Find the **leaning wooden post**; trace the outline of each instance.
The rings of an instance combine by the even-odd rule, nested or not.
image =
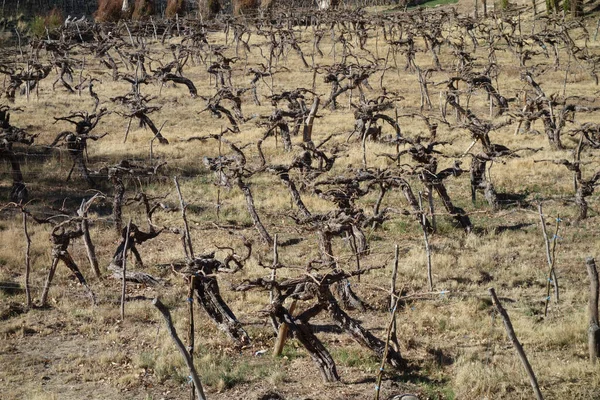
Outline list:
[[[172,321],[170,313],[166,306],[157,298],[155,298],[152,303],[161,313],[165,320],[167,326],[167,330],[174,341],[177,347],[183,356],[187,366],[189,368],[192,380],[196,389],[197,399],[202,400],[206,399],[198,374],[193,364],[193,360],[178,336]]]
[[[394,323],[396,322],[395,317],[397,309],[397,304],[400,298],[396,297],[392,309],[391,314],[391,318],[387,328],[386,341],[383,353],[379,370],[377,374],[376,381],[375,389],[376,393],[375,396],[375,400],[379,400],[380,390],[381,383],[389,349],[390,340],[392,336],[392,332],[396,324]]]
[[[32,304],[30,288],[29,282],[30,274],[30,252],[31,240],[27,228],[27,214],[23,209],[22,211],[23,223],[23,227],[26,240],[25,263],[25,284],[26,300],[26,304],[27,308],[31,308]]]
[[[277,357],[281,355],[286,340],[288,335],[288,324],[284,322],[280,324],[276,341],[274,348],[273,355]],[[289,315],[292,316],[294,312],[297,302],[295,298],[291,304],[289,310]]]
[[[273,261],[270,278],[271,282],[274,284],[276,278],[278,265],[279,265],[278,240],[278,234],[275,234],[273,241]],[[271,315],[271,323],[275,332],[278,332],[279,327],[278,326],[277,320],[274,315]],[[269,293],[269,304],[273,305],[274,297],[274,292],[273,287]]]
[[[193,363],[194,347],[195,343],[194,336],[194,319],[193,300],[195,284],[195,277],[192,275],[190,278],[190,282],[187,301],[188,303],[189,320],[188,339],[189,346],[188,347],[190,358]],[[191,387],[191,394],[190,396],[191,400],[194,400],[195,388],[194,382],[192,382]]]
[[[399,260],[399,247],[396,243],[395,248],[395,255],[394,262],[391,279],[390,300],[390,311],[393,315],[394,311],[394,308],[397,303],[397,299],[400,293],[396,294],[396,283],[397,275]],[[394,315],[391,336],[392,343],[394,346],[394,350],[399,351],[398,341],[397,336],[397,332],[396,319]]]
[[[542,205],[541,202],[538,206],[538,210],[540,218],[542,228],[542,232],[544,237],[546,254],[547,261],[550,271],[550,275],[549,279],[553,281],[552,282],[554,287],[555,295],[555,300],[557,304],[559,300],[559,288],[555,270],[554,265],[554,258],[551,252],[550,245],[550,241],[548,237],[546,227],[545,220],[542,209]],[[555,249],[558,230],[558,223],[560,219],[557,216],[557,223],[556,232],[553,245],[552,253],[554,253]],[[547,295],[549,297],[549,291]],[[548,285],[550,282],[548,280]]]
[[[279,263],[278,242],[278,234],[274,234],[273,245],[273,261],[270,279],[273,283],[275,281],[276,277],[277,268]],[[269,297],[270,303],[273,303],[273,289],[270,290]]]
[[[397,274],[399,259],[399,247],[396,243],[395,248],[395,256],[393,268],[391,277],[390,300],[390,310],[392,310],[395,303],[394,296],[395,298],[396,290],[396,282]]]
[[[125,308],[126,286],[126,263],[129,238],[131,226],[131,218],[130,218],[127,226],[126,233],[125,242],[123,251],[122,272],[122,284],[121,301],[120,308],[121,316],[121,320],[124,320],[125,312]]]
[[[52,251],[52,263],[47,276],[40,298],[40,307],[45,307],[47,303],[47,300],[50,288],[51,282],[53,278],[59,261],[59,257],[56,253],[54,249]]]
[[[420,191],[418,195],[419,197],[419,206],[422,218],[421,224],[424,236],[425,247],[427,259],[427,271],[428,283],[429,291],[433,291],[432,263],[431,262],[431,251],[428,238],[425,214],[423,210],[422,201],[422,195]]]
[[[551,262],[548,275],[547,277],[545,305],[544,316],[548,316],[547,315],[548,306],[550,298],[550,286],[554,278],[555,289],[559,288],[558,287],[556,281],[555,267],[556,259],[556,247],[558,240],[559,225],[561,221],[560,217],[557,215],[556,222],[555,232],[553,236],[553,241],[551,258]],[[556,298],[557,298],[556,302],[558,302],[558,294]]]
[[[533,370],[527,358],[522,346],[518,340],[509,317],[505,309],[504,309],[496,295],[494,288],[489,288],[489,292],[492,298],[494,304],[498,312],[501,316],[508,336],[520,359],[527,372],[529,378],[537,400],[543,400],[543,397]]]
[[[589,318],[588,341],[590,361],[595,364],[600,354],[600,337],[599,314],[598,308],[599,302],[599,292],[600,286],[598,274],[596,267],[594,258],[588,257],[586,260],[586,265],[588,274],[590,281],[589,306]]]

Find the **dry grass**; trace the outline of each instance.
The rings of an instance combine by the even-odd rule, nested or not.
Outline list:
[[[169,0],[166,7],[165,12],[165,16],[168,18],[173,18],[178,14],[183,14],[185,11],[185,6],[186,4],[184,0]]]
[[[233,0],[233,14],[236,16],[248,15],[252,15],[256,13],[256,11],[260,5],[260,0]]]
[[[97,10],[94,15],[94,19],[99,22],[112,22],[120,20],[122,16],[122,0],[98,0],[98,6]]]
[[[133,19],[138,20],[144,20],[150,18],[155,12],[155,6],[153,0],[135,0],[134,9],[132,16]]]
[[[423,398],[490,399],[532,398],[528,380],[505,335],[500,319],[493,314],[486,289],[493,285],[502,298],[547,398],[597,399],[600,373],[586,361],[586,277],[583,260],[599,248],[597,196],[591,196],[591,218],[577,223],[571,176],[566,168],[532,160],[570,158],[570,153],[550,150],[545,135],[515,134],[514,124],[491,134],[492,141],[512,148],[542,148],[493,165],[490,176],[499,192],[521,196],[522,206],[508,206],[494,214],[482,201],[471,205],[468,174],[447,180],[448,191],[457,204],[470,212],[477,233],[464,236],[447,216],[438,216],[438,234],[431,237],[435,293],[427,296],[426,261],[420,228],[412,217],[397,215],[377,230],[365,230],[373,251],[362,260],[363,265],[386,265],[352,285],[376,310],[363,315],[351,313],[381,337],[388,318],[386,293],[395,243],[401,248],[398,286],[409,296],[398,316],[402,355],[417,368],[411,376],[389,373],[384,395],[406,391],[418,392]],[[239,232],[255,241],[255,255],[238,274],[219,276],[223,296],[251,335],[253,345],[238,352],[202,311],[197,313],[197,363],[211,399],[250,398],[273,388],[291,398],[365,398],[371,396],[377,362],[346,336],[330,332],[318,332],[336,359],[344,383],[324,387],[309,357],[294,340],[287,345],[283,359],[271,360],[272,332],[262,313],[269,296],[261,291],[240,295],[229,290],[230,284],[270,273],[258,266],[257,255],[270,262],[270,250],[260,245],[252,227],[237,230],[215,229],[213,223],[244,226],[250,223],[239,189],[220,190],[220,221],[216,221],[216,192],[211,174],[201,165],[201,157],[219,155],[217,141],[189,142],[177,140],[219,132],[228,122],[201,112],[205,102],[190,98],[183,87],[148,85],[142,90],[163,108],[150,116],[158,126],[167,120],[163,132],[172,144],[154,147],[154,157],[168,161],[165,179],[143,184],[146,193],[165,196],[166,203],[178,204],[170,176],[180,176],[196,251],[226,254],[216,246],[243,247]],[[119,282],[109,278],[93,279],[81,241],[74,241],[70,251],[98,295],[99,307],[93,308],[68,271],[60,264],[50,294],[50,308],[16,315],[0,324],[0,379],[7,399],[81,398],[92,392],[95,398],[180,398],[187,395],[187,372],[158,315],[147,300],[128,302],[125,321],[119,320]],[[281,246],[280,259],[285,265],[302,266],[318,255],[315,235],[297,230],[286,214],[292,209],[288,194],[276,177],[261,173],[250,180],[258,211],[271,233],[279,233],[280,241],[301,240],[297,245]],[[183,337],[187,323],[186,288],[164,265],[183,257],[179,236],[166,233],[140,247],[147,272],[165,279],[165,286],[157,288],[129,285],[129,296],[161,297],[172,310],[176,326]],[[86,189],[79,178],[63,183],[72,164],[66,154],[59,153],[29,161],[22,168],[38,213],[78,204]],[[12,124],[40,133],[39,144],[50,143],[57,133],[70,127],[64,123],[50,124],[52,117],[93,108],[93,100],[52,90],[50,81],[42,81],[38,98],[17,97],[16,104],[25,110],[12,116]],[[127,121],[115,113],[106,117],[96,129],[110,134],[88,148],[91,169],[97,169],[126,157],[148,160],[150,132],[133,125],[126,144],[122,142]],[[342,95],[338,111],[321,110],[314,129],[315,142],[338,133],[329,145],[345,150],[334,166],[333,175],[362,165],[362,151],[357,141],[345,141],[354,124],[347,96]],[[548,318],[542,318],[547,268],[535,201],[542,199],[549,222],[558,214],[563,218],[557,252],[557,267],[563,296],[559,305],[551,304]],[[20,215],[4,212],[0,227],[0,281],[23,282],[23,238]],[[405,97],[398,105],[400,115],[419,109],[417,77],[402,70],[403,58],[398,56],[399,69],[387,70],[383,85]],[[50,263],[49,227],[30,223],[32,242],[32,286],[36,299]],[[103,270],[118,244],[106,211],[110,209],[109,200],[93,213],[93,236]],[[311,86],[312,72],[302,67],[293,51],[279,62],[291,71],[274,75],[274,92]],[[514,57],[505,49],[497,52],[500,70],[499,91],[509,97],[523,89]],[[108,99],[129,91],[127,82],[112,82],[97,64],[87,68],[103,82],[95,87],[104,105],[118,110]],[[442,148],[445,154],[460,156],[472,141],[466,129],[440,126],[439,137],[452,143]],[[184,72],[206,96],[215,92],[203,63],[188,64]],[[592,96],[596,89],[586,74],[576,68],[567,83],[567,93]],[[384,143],[368,142],[368,167],[388,168],[390,162],[374,154],[395,151]],[[265,157],[272,163],[287,163],[296,153],[286,155],[272,137],[264,142]],[[258,141],[264,132],[249,120],[231,140],[241,144]],[[335,239],[335,253],[342,268],[355,269],[352,252],[345,240]],[[564,70],[545,74],[539,82],[547,93],[561,92]],[[267,98],[257,107],[246,92],[242,108],[245,116],[270,114],[272,110]],[[403,134],[412,138],[427,131],[420,119],[400,117]],[[314,212],[328,212],[332,204],[318,196],[302,193],[307,207]],[[244,71],[246,53],[240,48],[241,59],[234,65],[234,83],[242,88],[250,80]],[[451,55],[445,46],[440,57],[447,70],[433,73],[435,83],[451,77]],[[181,226],[179,213],[157,213],[154,222],[160,226]],[[473,112],[487,116],[486,94],[477,92],[470,99]],[[586,150],[582,156],[587,177],[599,167],[594,151]],[[321,65],[333,63],[330,38],[326,35],[321,46],[325,56],[314,61]],[[393,191],[385,199],[386,207],[407,208],[401,192]],[[8,294],[0,289],[0,307],[24,300],[24,293]],[[140,209],[130,205],[124,211],[143,227],[144,217]],[[370,31],[369,51],[386,56],[380,31],[378,49]],[[254,47],[247,60],[249,67],[264,61]],[[357,203],[369,210],[378,193],[370,194]],[[317,77],[316,92],[326,97],[330,88]],[[431,66],[429,54],[417,53],[417,65]],[[370,81],[374,97],[380,93],[378,72]],[[165,52],[158,42],[149,44],[157,59]],[[10,177],[2,173],[0,187],[3,194],[10,185]],[[258,84],[261,95],[270,95],[268,79]],[[255,145],[247,148],[249,164],[256,164]],[[210,33],[211,43],[224,43],[223,33]],[[140,183],[127,181],[128,195],[133,195]],[[440,158],[440,170],[452,164],[453,158]],[[584,116],[582,120],[599,122],[597,113]],[[313,52],[311,42],[301,44],[306,54]],[[297,271],[287,269],[281,276],[296,276]],[[264,45],[256,35],[250,44]],[[104,181],[102,189],[111,194],[110,185]],[[332,323],[326,318],[320,318],[319,326]],[[432,88],[432,101],[437,102],[437,89]],[[410,180],[416,190],[422,190],[417,180]],[[487,60],[484,48],[476,56]],[[575,145],[567,138],[564,142],[571,150]],[[539,121],[533,128],[544,131]],[[254,354],[267,348],[265,356]]]

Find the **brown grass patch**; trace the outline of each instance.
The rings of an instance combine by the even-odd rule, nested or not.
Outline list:
[[[186,10],[186,4],[184,0],[168,0],[165,12],[165,16],[168,18],[173,18],[177,15],[180,14],[179,15],[183,14]]]
[[[138,20],[143,20],[147,19],[154,14],[155,10],[155,5],[153,0],[135,0],[134,10],[132,16],[133,19]]]
[[[94,19],[98,22],[116,22],[122,18],[122,0],[98,0],[98,8],[94,15]]]

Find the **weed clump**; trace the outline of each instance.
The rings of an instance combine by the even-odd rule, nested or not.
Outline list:
[[[54,7],[47,15],[43,16],[38,15],[30,22],[29,27],[29,32],[34,36],[39,37],[43,37],[46,33],[46,28],[49,31],[59,28],[61,26],[64,19],[62,13],[58,8]]]

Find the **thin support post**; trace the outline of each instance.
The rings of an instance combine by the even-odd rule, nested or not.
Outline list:
[[[155,298],[152,303],[161,313],[167,325],[167,330],[181,353],[188,368],[193,382],[196,389],[196,396],[198,400],[204,400],[206,399],[201,382],[190,355],[182,342],[178,336],[175,327],[174,327],[170,313],[167,307],[157,298]]]
[[[595,365],[600,354],[600,337],[599,314],[598,308],[600,284],[594,258],[588,257],[586,260],[586,266],[590,282],[589,305],[588,303],[589,311],[588,341],[590,361]]]
[[[423,208],[422,201],[422,194],[420,191],[418,195],[419,197],[419,204],[420,212],[422,217],[421,226],[423,231],[424,237],[425,248],[427,260],[427,274],[429,291],[433,291],[432,263],[431,260],[431,249],[429,243],[427,229],[426,219]]]
[[[32,304],[31,294],[30,289],[30,263],[31,265],[30,258],[30,254],[31,240],[28,232],[27,225],[27,214],[24,210],[22,213],[24,234],[26,239],[25,264],[25,284],[26,300],[26,304],[27,308],[31,308]]]
[[[543,400],[543,397],[533,370],[519,341],[515,333],[509,317],[496,295],[494,288],[489,288],[489,292],[492,298],[493,303],[503,320],[503,322],[509,338],[519,357],[522,363],[525,368],[531,383],[535,396],[537,400]]]
[[[125,308],[126,286],[126,263],[128,246],[129,242],[129,238],[131,226],[131,218],[130,218],[127,226],[126,233],[125,242],[123,250],[122,273],[122,282],[121,301],[120,306],[121,320],[123,321],[125,317]]]
[[[541,202],[538,206],[538,210],[542,227],[542,232],[544,237],[546,254],[547,262],[550,270],[550,274],[548,282],[548,288],[549,290],[549,284],[552,283],[554,287],[555,297],[556,304],[559,302],[559,289],[558,282],[554,265],[554,258],[553,254],[555,253],[556,242],[558,238],[557,234],[558,232],[558,223],[560,219],[557,216],[557,221],[556,232],[553,238],[553,246],[551,251],[550,245],[550,241],[547,234],[545,219],[543,214]],[[548,289],[547,293],[547,298],[550,295]],[[547,309],[547,300],[546,302],[546,311]]]
[[[285,342],[287,338],[289,328],[287,323],[284,322],[280,324],[276,341],[274,348],[273,355],[276,357],[281,355],[284,347]],[[290,316],[294,316],[293,315],[298,300],[294,299],[291,304],[288,312]]]
[[[393,328],[395,327],[395,317],[397,309],[397,304],[399,299],[400,298],[396,297],[392,309],[391,314],[391,318],[387,328],[386,340],[384,349],[379,370],[377,374],[375,389],[376,393],[375,396],[375,400],[379,400],[380,391],[381,383],[389,349],[390,340],[392,337]]]
[[[278,242],[278,234],[274,234],[273,245],[273,263],[270,278],[272,282],[274,282],[276,278],[277,268],[279,263]],[[274,293],[272,289],[269,294],[269,299],[270,303],[273,303],[274,297]]]
[[[390,299],[390,310],[393,309],[394,303],[395,303],[394,298],[396,291],[396,283],[397,275],[399,260],[399,247],[396,243],[395,248],[395,256],[394,261],[391,278]]]
[[[190,282],[187,299],[188,305],[189,320],[188,335],[188,350],[190,358],[193,363],[194,349],[195,344],[194,331],[194,315],[193,300],[195,284],[195,277],[191,275]],[[195,396],[195,385],[193,381],[191,383],[191,390],[190,399],[194,400]]]

